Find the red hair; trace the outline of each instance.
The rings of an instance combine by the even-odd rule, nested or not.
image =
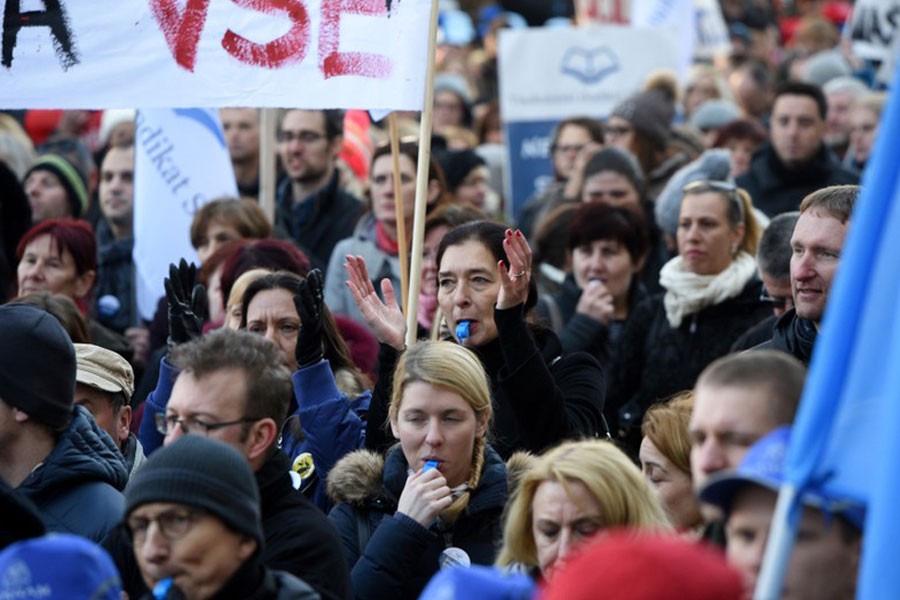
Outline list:
[[[26,246],[41,235],[49,235],[55,243],[60,257],[67,250],[72,256],[76,269],[76,274],[80,276],[88,271],[97,271],[97,247],[94,232],[89,222],[76,219],[48,219],[37,224],[27,231],[20,240],[16,250],[17,259],[21,260],[24,254]]]

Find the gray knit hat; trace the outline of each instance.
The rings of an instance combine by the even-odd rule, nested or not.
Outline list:
[[[76,369],[76,358],[72,341],[57,319],[48,313],[29,305],[11,303],[0,307],[0,400],[24,412],[36,421],[55,428],[66,426],[72,416]]]
[[[125,490],[126,516],[141,505],[156,502],[176,503],[205,510],[219,518],[232,529],[256,539],[262,547],[263,541],[259,490],[247,458],[227,444],[198,435],[186,435],[172,443],[154,452],[130,480]]]
[[[678,170],[670,179],[663,190],[656,199],[655,208],[655,214],[657,222],[661,230],[672,235],[676,234],[677,230],[681,203],[684,195],[683,188],[691,182],[706,180],[728,182],[733,183],[733,179],[730,174],[731,168],[731,160],[729,151],[724,149],[711,149],[703,153],[699,158]]]
[[[628,121],[637,133],[647,138],[660,146],[665,146],[669,136],[670,124],[674,114],[674,106],[663,93],[657,90],[651,90],[636,94],[628,98],[615,107],[610,116],[615,116]]]
[[[740,118],[741,115],[740,110],[734,103],[726,100],[712,99],[701,104],[690,117],[690,125],[702,132],[721,128],[733,120]]]

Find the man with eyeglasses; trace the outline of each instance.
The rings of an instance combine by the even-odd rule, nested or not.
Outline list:
[[[324,514],[292,485],[290,460],[277,445],[293,394],[290,375],[274,345],[263,337],[242,331],[224,329],[173,347],[167,360],[179,372],[173,384],[163,378],[153,395],[169,397],[163,411],[154,416],[158,433],[165,435],[164,446],[170,446],[182,438],[205,437],[223,442],[240,452],[255,474],[262,507],[262,528],[265,540],[261,555],[262,562],[269,568],[282,569],[303,579],[325,598],[344,599],[352,596],[348,572],[337,533]],[[133,561],[119,531],[118,537],[107,540],[104,545],[114,557],[123,575],[125,589],[133,599],[146,591],[134,575]]]
[[[247,460],[230,445],[192,434],[177,441],[155,453],[129,483],[125,493],[125,524],[143,581],[151,592],[146,598],[201,600],[212,598],[311,599],[320,597],[307,583],[288,573],[268,568],[263,561],[264,536],[259,491]]]
[[[794,307],[779,317],[774,326],[770,340],[759,345],[758,349],[772,349],[790,353],[805,364],[809,365],[817,335],[825,310],[831,286],[840,263],[840,257],[855,202],[859,194],[859,185],[842,185],[821,189],[807,196],[800,205],[800,214],[791,237],[790,281]]]
[[[289,109],[281,114],[277,129],[278,155],[286,176],[276,190],[276,226],[283,228],[301,247],[316,267],[325,270],[330,256],[337,242],[352,235],[354,227],[365,210],[362,202],[343,188],[337,163],[344,142],[343,129],[344,112],[339,110],[311,110]]]

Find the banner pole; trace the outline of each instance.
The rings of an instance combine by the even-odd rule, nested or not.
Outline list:
[[[259,150],[259,191],[258,202],[271,223],[274,225],[275,221],[276,166],[274,142],[276,138],[277,120],[277,109],[269,109],[259,109],[259,133],[260,137]]]
[[[424,227],[426,215],[429,169],[431,153],[430,149],[432,129],[435,59],[438,15],[438,0],[431,0],[431,9],[428,36],[428,46],[423,109],[420,124],[416,189],[416,199],[413,226],[409,290],[405,306],[407,323],[406,346],[410,347],[415,344],[417,337],[417,321],[418,299],[421,277],[421,270],[424,239]]]
[[[405,301],[408,295],[410,274],[409,267],[409,243],[407,239],[405,212],[405,203],[403,194],[400,169],[399,136],[396,113],[392,111],[389,116],[389,130],[393,172],[393,183],[395,203],[395,209],[397,228],[398,253],[400,262],[401,278],[401,299],[404,300],[403,307],[407,306]]]

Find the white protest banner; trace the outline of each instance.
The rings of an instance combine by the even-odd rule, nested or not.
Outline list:
[[[189,261],[199,262],[190,241],[189,232],[194,213],[205,202],[222,195],[237,196],[236,184],[217,109],[151,109],[139,111],[136,119],[135,142],[135,243],[133,252],[138,310],[144,319],[152,319],[158,300],[164,293],[163,278],[168,276],[168,266],[183,257]]]
[[[6,0],[0,61],[0,106],[7,108],[143,108],[236,106],[421,110],[423,99],[429,2],[418,0],[122,0],[111,2]],[[45,10],[27,10],[37,4]]]
[[[650,72],[659,68],[676,69],[678,58],[674,36],[667,30],[640,29],[609,25],[585,28],[509,30],[501,30],[499,50],[500,101],[509,155],[507,194],[509,214],[515,215],[526,199],[539,191],[553,178],[549,155],[550,137],[557,121],[570,116],[590,116],[604,120],[617,104],[639,89]]]
[[[862,58],[880,63],[890,59],[894,40],[900,33],[900,0],[857,0],[854,6],[850,20],[844,30],[845,36],[849,36],[854,52]]]
[[[693,0],[633,0],[631,22],[632,26],[642,28],[667,28],[674,32],[677,37],[678,44],[677,49],[679,61],[677,72],[683,81],[686,77],[688,69],[692,61],[696,36],[695,12]]]
[[[616,24],[627,25],[630,20],[630,0],[575,0],[575,20],[578,25],[597,24]]]
[[[693,0],[696,22],[695,40],[693,52],[694,58],[712,60],[716,55],[730,53],[731,49],[730,35],[722,13],[720,4],[718,0]]]

